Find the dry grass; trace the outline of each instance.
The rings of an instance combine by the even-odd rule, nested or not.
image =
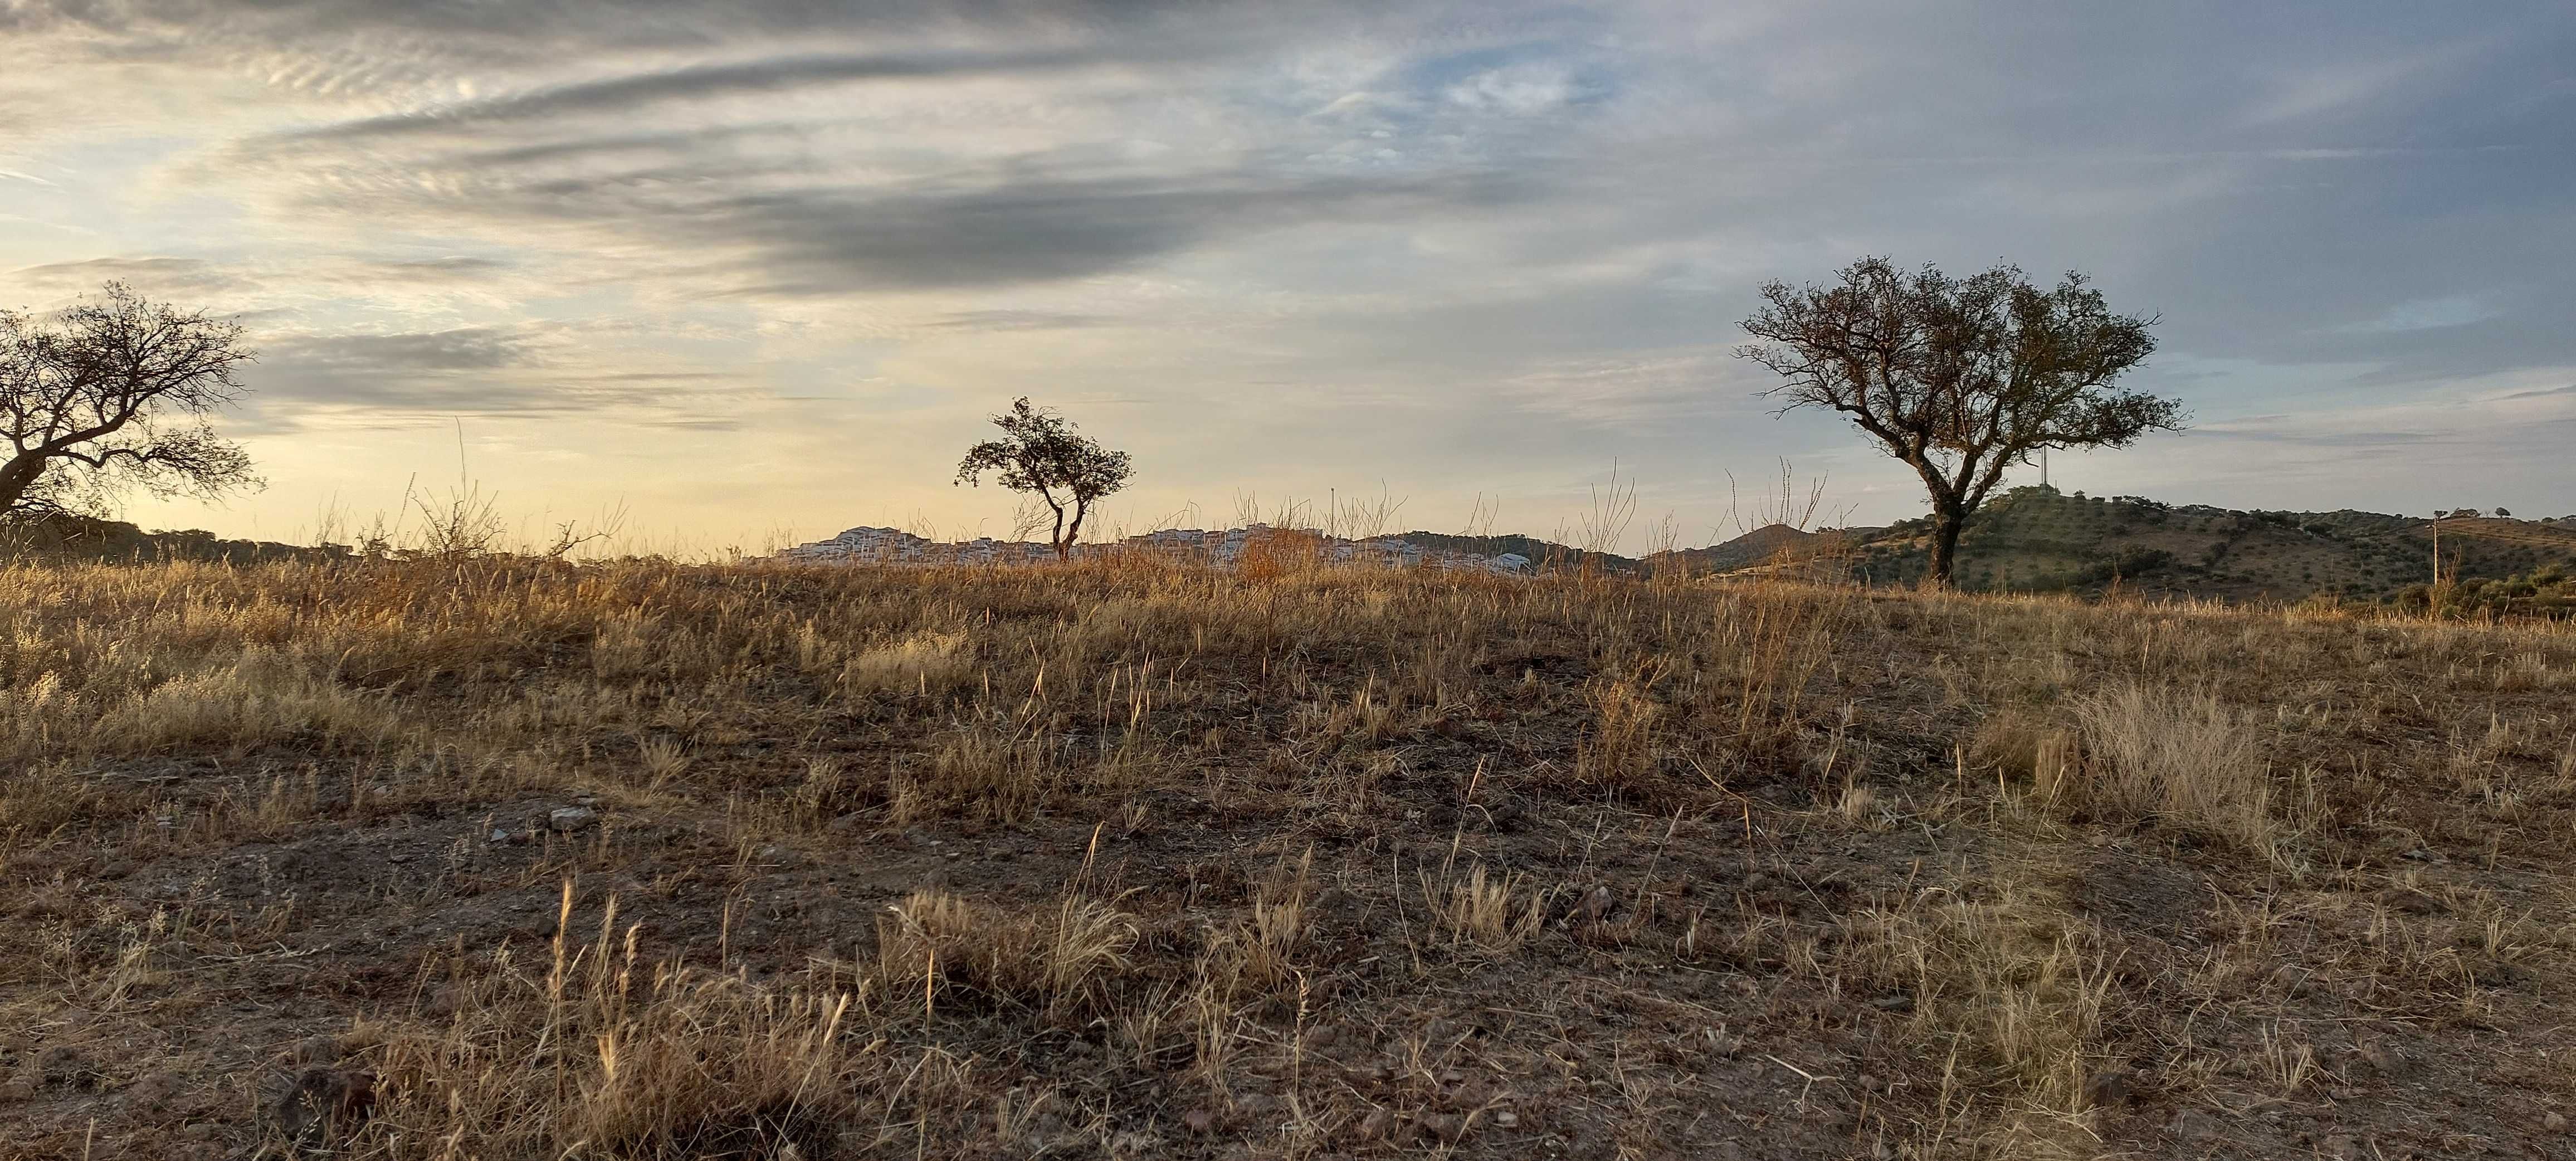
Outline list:
[[[2073,707],[2080,742],[2077,757],[2051,755],[2040,764],[2052,773],[2037,789],[2049,798],[2069,800],[2107,820],[2161,819],[2227,841],[2256,854],[2269,855],[2280,838],[2273,808],[2273,773],[2265,761],[2263,738],[2250,726],[2245,712],[2223,703],[2213,694],[2131,686],[2076,698]]]
[[[0,582],[0,910],[16,935],[0,959],[0,1156],[279,1156],[295,1142],[375,1158],[1578,1156],[2198,1156],[2224,1143],[2265,1155],[2560,1149],[2547,1118],[2576,1100],[2558,1057],[2576,904],[2557,869],[2576,830],[2576,639],[2562,627],[2433,625],[2353,614],[1878,593],[1800,584],[1497,578],[1328,567],[1287,537],[1232,575],[1130,559],[1040,569],[763,568],[490,560],[13,568]],[[2439,1116],[2383,1115],[2400,1093]]]

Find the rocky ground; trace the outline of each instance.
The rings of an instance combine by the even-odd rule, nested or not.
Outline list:
[[[0,590],[0,914],[0,1157],[211,1157],[2555,1157],[2575,1152],[2567,844],[2576,811],[2576,638],[2563,629],[1598,578],[1535,580],[1311,565],[1253,577],[1129,562],[1037,570],[413,562],[20,568]]]

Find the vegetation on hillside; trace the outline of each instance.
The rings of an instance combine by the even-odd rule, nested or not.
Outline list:
[[[2433,527],[2427,520],[2364,512],[2236,511],[2204,506],[2172,506],[2137,497],[2085,497],[2030,485],[2000,495],[1970,519],[1960,547],[1959,578],[1964,588],[1986,591],[2102,593],[2113,589],[2143,595],[2288,602],[2320,596],[2423,605],[2423,589],[2433,583]],[[2485,519],[2439,522],[2448,532],[2441,545],[2446,578],[2464,581],[2500,580],[2554,563],[2576,563],[2576,530],[2535,522]],[[1922,576],[1928,560],[1928,523],[1905,520],[1859,539],[1850,556],[1853,576],[1878,584],[1909,584]]]
[[[1243,575],[1126,561],[1015,569],[723,566],[451,558],[10,567],[0,596],[0,1084],[9,1150],[21,1156],[279,1157],[293,1144],[355,1158],[1352,1157],[2149,1157],[2547,1153],[2576,1091],[2561,1059],[2576,921],[2559,867],[2576,803],[2576,641],[2563,627],[1745,583],[1713,587],[1594,574],[1529,580],[1325,566]]]

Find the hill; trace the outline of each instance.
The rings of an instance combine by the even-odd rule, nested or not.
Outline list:
[[[2563,866],[2576,806],[2576,633],[2564,628],[1748,583],[1709,587],[1417,569],[1311,567],[1265,575],[1107,555],[1066,565],[959,568],[378,559],[0,567],[0,1155],[12,1158],[1151,1159],[2195,1158],[2563,1154],[2576,923]]]
[[[48,514],[41,517],[0,524],[0,555],[34,559],[132,562],[196,561],[248,563],[294,559],[320,560],[346,557],[346,548],[298,546],[278,542],[223,538],[202,530],[144,530],[133,523],[62,514]]]
[[[2205,599],[2294,601],[2322,594],[2360,600],[2418,599],[2432,580],[2434,541],[2438,534],[2446,574],[2464,589],[2515,585],[2518,579],[2576,566],[2576,519],[2539,521],[2467,516],[2435,520],[2347,510],[2329,512],[2241,511],[2205,506],[2174,506],[2139,497],[2102,498],[2026,486],[1999,496],[1971,517],[1960,544],[1957,580],[1968,591],[2102,593],[2114,588],[2137,594]],[[1873,585],[1912,585],[1928,567],[1930,521],[1916,518],[1879,529],[1844,530],[1830,543],[1778,526],[1684,555],[1720,571],[1764,562],[1778,552],[1833,553],[1854,578]]]

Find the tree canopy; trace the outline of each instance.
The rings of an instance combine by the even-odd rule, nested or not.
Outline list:
[[[245,450],[214,433],[206,418],[239,399],[244,390],[234,371],[254,359],[238,324],[145,299],[121,283],[110,282],[97,294],[50,318],[0,310],[0,438],[7,442],[0,468],[0,515],[18,516],[57,511],[99,515],[124,491],[138,487],[157,495],[214,496],[260,485]]]
[[[1783,379],[1763,394],[1786,401],[1783,411],[1813,406],[1838,412],[1919,474],[1930,495],[1934,525],[1931,578],[1948,584],[1963,523],[2013,466],[2029,464],[2045,449],[2127,446],[2149,431],[2179,429],[2184,419],[2178,402],[2111,386],[2153,350],[2152,319],[2116,314],[2082,274],[2069,272],[2054,289],[2042,290],[2010,263],[1961,279],[1930,265],[1907,272],[1881,257],[1851,263],[1831,285],[1797,287],[1775,280],[1760,289],[1766,306],[1741,324],[1757,341],[1738,351]]]
[[[1007,412],[990,417],[1004,438],[979,443],[970,448],[957,471],[956,483],[980,485],[983,474],[998,471],[998,482],[1007,489],[1035,495],[1053,512],[1054,526],[1049,543],[1060,559],[1069,555],[1093,501],[1122,489],[1132,469],[1129,453],[1110,450],[1077,432],[1074,425],[1052,409],[1038,408],[1023,396]]]

